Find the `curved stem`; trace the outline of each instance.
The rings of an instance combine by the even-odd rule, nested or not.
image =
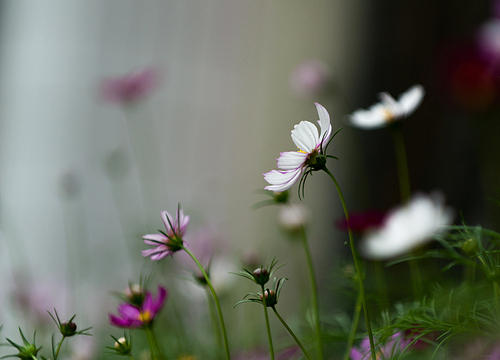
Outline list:
[[[270,351],[271,360],[275,360],[274,350],[273,345],[268,316],[266,300],[266,292],[264,286],[265,285],[261,285],[262,293],[262,302],[264,310],[265,320],[268,339]]]
[[[346,348],[346,351],[344,355],[344,360],[349,360],[350,356],[350,353],[354,342],[356,334],[360,316],[363,304],[362,300],[361,292],[358,291],[358,295],[352,322]]]
[[[312,306],[313,310],[314,324],[316,338],[317,354],[319,360],[323,359],[322,332],[321,331],[319,310],[318,293],[316,280],[312,258],[310,251],[306,234],[304,227],[301,227],[301,238],[306,256],[308,266],[311,288]]]
[[[290,334],[297,344],[301,349],[308,360],[312,360],[312,359],[300,341],[291,329],[286,323],[283,319],[279,314],[274,306],[271,307],[277,317]]]
[[[57,348],[55,353],[54,360],[57,360],[58,355],[62,344],[65,338],[65,336],[63,336],[58,344]]]
[[[186,248],[182,245],[182,249],[192,258],[199,268],[203,275],[212,294],[217,310],[222,333],[224,341],[224,345],[226,357],[227,360],[230,360],[230,355],[228,343],[227,339],[227,335],[224,323],[224,321],[218,297],[212,285],[210,280],[203,267],[192,253]]]
[[[211,296],[210,291],[208,287],[205,287],[207,296],[207,303],[210,317],[215,335],[217,345],[217,349],[221,349],[223,345],[221,335],[219,330],[218,332],[218,320],[213,306],[211,302]]]
[[[354,243],[351,229],[349,225],[349,216],[347,208],[342,192],[338,183],[336,179],[330,171],[325,167],[323,169],[330,177],[333,181],[337,189],[344,212],[348,229],[349,241],[352,254],[356,271],[358,275],[359,287],[360,295],[362,298],[365,319],[370,345],[372,359],[376,360],[376,353],[371,326],[368,309],[363,280],[362,271],[359,255],[355,246]]]

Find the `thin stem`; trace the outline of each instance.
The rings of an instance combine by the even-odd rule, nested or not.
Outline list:
[[[144,327],[144,331],[145,331],[150,351],[151,357],[152,360],[156,360],[156,352],[157,348],[154,343],[152,331],[151,327],[149,325]]]
[[[144,327],[147,336],[148,344],[149,345],[151,354],[152,360],[155,360],[156,356],[153,354],[158,354],[159,358],[163,360],[167,358],[165,356],[162,352],[157,342],[151,325],[148,325]]]
[[[64,340],[67,337],[63,336],[58,344],[55,354],[54,360],[57,360],[58,355],[62,344]]]
[[[304,227],[301,227],[301,238],[306,256],[308,267],[311,287],[311,291],[313,314],[314,325],[316,338],[317,350],[317,355],[319,360],[323,360],[323,352],[322,335],[320,321],[318,295],[317,285],[312,258],[310,251],[306,233]]]
[[[376,360],[376,353],[371,326],[368,309],[364,286],[363,281],[362,270],[359,255],[356,248],[354,243],[351,229],[349,225],[349,216],[347,208],[342,192],[338,183],[336,179],[330,171],[325,167],[323,169],[330,177],[333,181],[337,189],[344,212],[348,229],[349,241],[353,258],[356,271],[358,278],[360,295],[362,298],[365,319],[370,345],[372,360]]]
[[[273,345],[268,316],[266,300],[266,292],[264,286],[265,285],[261,285],[262,293],[262,302],[264,310],[265,320],[268,339],[270,351],[271,360],[275,360],[274,350]]]
[[[358,325],[363,304],[363,299],[360,291],[358,291],[358,295],[351,325],[351,327],[344,356],[343,360],[349,360],[351,351],[356,335]]]
[[[216,306],[218,314],[221,329],[224,341],[224,345],[226,357],[227,360],[230,360],[230,355],[228,343],[227,339],[227,335],[224,323],[224,321],[218,297],[212,285],[210,280],[203,267],[199,262],[195,256],[186,248],[182,245],[182,249],[192,258],[199,268],[205,279],[210,290]]]
[[[213,328],[215,335],[217,345],[217,349],[221,349],[223,346],[221,335],[219,330],[218,332],[218,321],[216,313],[214,307],[212,306],[210,289],[207,287],[205,287],[207,296],[207,302],[209,313],[209,314]]]
[[[377,260],[374,264],[375,275],[379,296],[379,304],[382,311],[385,312],[389,309],[389,304],[386,284],[385,282],[384,271],[382,263]]]
[[[286,323],[282,317],[279,314],[274,306],[271,307],[277,317],[290,334],[297,344],[301,349],[308,360],[312,360],[311,356],[309,354],[305,349],[301,342],[300,341],[291,329]]]

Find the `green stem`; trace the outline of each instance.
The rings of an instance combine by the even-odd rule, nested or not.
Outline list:
[[[314,269],[312,257],[310,251],[306,233],[304,227],[301,227],[301,238],[306,256],[308,266],[311,288],[311,292],[314,323],[315,333],[316,337],[317,355],[319,360],[323,360],[323,352],[322,335],[320,323],[319,307],[318,296],[318,292],[316,279]]]
[[[150,351],[151,358],[152,360],[156,360],[156,350],[153,342],[152,335],[152,331],[150,326],[149,325],[144,327],[144,331],[145,331]]]
[[[336,179],[330,171],[325,167],[323,169],[330,177],[333,181],[335,185],[340,198],[346,220],[347,225],[348,229],[349,241],[352,254],[357,275],[358,275],[359,289],[362,300],[364,311],[365,320],[369,339],[371,352],[372,360],[376,360],[376,353],[371,326],[368,309],[364,286],[363,281],[362,270],[359,255],[355,246],[353,238],[351,229],[349,225],[349,216],[347,208],[342,192],[338,183]]]
[[[386,285],[385,280],[384,271],[382,263],[377,260],[374,264],[375,275],[379,296],[379,304],[382,311],[385,312],[389,309],[389,304]]]
[[[282,317],[279,314],[274,306],[271,307],[277,317],[290,334],[297,344],[301,349],[308,360],[312,360],[312,359],[300,341],[291,329],[286,323]]]
[[[267,333],[270,351],[271,360],[275,360],[274,350],[273,345],[271,334],[267,309],[266,298],[266,292],[264,286],[265,285],[261,285],[262,293],[262,300],[264,311],[266,326]]]
[[[183,246],[182,249],[192,258],[199,268],[205,279],[210,290],[216,306],[218,314],[221,329],[224,341],[224,345],[226,357],[227,360],[230,360],[230,355],[228,343],[227,339],[227,335],[224,323],[224,321],[218,297],[212,285],[210,280],[203,267],[196,258],[188,249]]]
[[[55,353],[54,360],[57,360],[58,355],[62,344],[65,338],[65,337],[64,335],[58,344],[57,348]]]
[[[344,356],[343,360],[349,360],[351,351],[356,335],[358,325],[363,304],[363,299],[359,290],[354,313],[350,331]]]
[[[217,345],[217,349],[221,349],[223,346],[221,335],[219,330],[218,329],[218,322],[217,315],[216,315],[214,307],[212,306],[211,299],[210,289],[207,287],[205,287],[207,296],[207,303],[209,311],[209,314],[213,328],[215,335]]]

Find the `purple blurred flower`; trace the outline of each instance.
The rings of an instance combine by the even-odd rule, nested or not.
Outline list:
[[[328,66],[320,60],[312,59],[299,64],[292,72],[290,78],[290,87],[299,95],[306,98],[312,98],[316,97],[325,91],[331,82],[330,72]]]
[[[119,317],[109,313],[109,322],[114,326],[125,328],[137,328],[151,324],[162,307],[167,297],[167,290],[159,285],[156,297],[153,297],[149,291],[146,291],[144,301],[140,307],[135,306],[128,303],[123,303],[119,305],[117,310]]]
[[[148,68],[138,71],[122,76],[104,79],[101,84],[100,89],[100,94],[103,100],[110,103],[121,104],[127,104],[142,100],[151,94],[157,86],[158,80],[158,76],[157,71],[151,68]]]
[[[395,355],[400,353],[410,344],[411,340],[405,339],[402,332],[398,332],[390,337],[384,344],[377,348],[377,359],[387,359],[391,358]],[[351,360],[367,360],[371,359],[371,351],[368,336],[362,340],[359,348],[352,348],[350,354]]]
[[[158,234],[148,234],[143,236],[144,242],[148,245],[155,246],[155,248],[142,251],[142,255],[146,257],[151,257],[151,260],[160,260],[170,255],[179,250],[181,250],[184,245],[182,238],[184,236],[185,230],[189,222],[189,216],[185,216],[182,210],[178,208],[175,221],[173,219],[171,215],[166,211],[162,211],[161,214],[162,219],[166,228],[166,232],[159,231],[161,232]]]

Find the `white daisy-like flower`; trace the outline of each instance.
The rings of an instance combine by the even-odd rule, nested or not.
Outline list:
[[[374,260],[387,260],[407,253],[416,248],[429,242],[435,236],[443,231],[445,226],[451,224],[453,217],[453,211],[444,205],[444,196],[440,193],[434,192],[430,196],[421,194],[415,196],[406,204],[390,212],[386,218],[382,227],[367,234],[363,241],[360,251],[362,255],[366,258]]]
[[[277,165],[280,170],[273,170],[267,173],[263,174],[265,179],[269,184],[265,189],[276,192],[281,192],[286,190],[293,186],[295,182],[299,179],[307,167],[317,164],[317,156],[323,153],[329,141],[331,134],[331,130],[330,117],[326,109],[318,103],[315,103],[318,112],[319,118],[320,131],[318,133],[318,128],[312,123],[308,121],[302,121],[298,124],[294,126],[294,128],[291,132],[291,136],[293,141],[299,150],[297,151],[282,152],[277,160]]]
[[[373,105],[367,110],[363,109],[359,109],[353,112],[349,117],[349,124],[356,127],[366,130],[376,129],[387,126],[391,123],[405,118],[412,114],[418,107],[421,103],[425,93],[424,88],[420,85],[414,85],[399,96],[398,100],[395,100],[389,93],[385,92],[379,93],[380,102]]]

